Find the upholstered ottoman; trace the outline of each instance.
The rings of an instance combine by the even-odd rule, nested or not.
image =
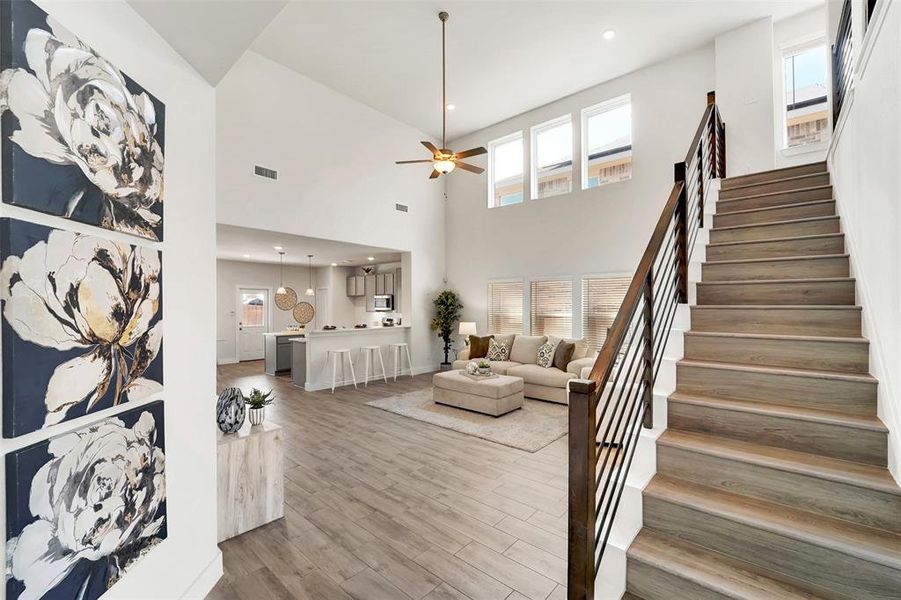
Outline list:
[[[461,370],[436,373],[433,377],[433,399],[437,403],[478,412],[494,416],[501,416],[523,406],[523,378],[503,375],[481,380],[476,380],[465,375]]]

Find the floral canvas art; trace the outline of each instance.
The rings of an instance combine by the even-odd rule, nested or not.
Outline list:
[[[165,108],[162,103],[28,0],[0,2],[0,123],[3,169],[2,182],[3,202],[162,242],[164,140]]]
[[[6,600],[67,599],[92,600],[100,597],[137,561],[167,537],[164,420],[163,402],[159,401],[133,409],[91,425],[9,453],[6,457],[7,495]]]
[[[0,220],[0,301],[2,305],[3,437],[14,437],[105,408],[162,394],[162,356],[161,253],[156,250],[6,218]]]

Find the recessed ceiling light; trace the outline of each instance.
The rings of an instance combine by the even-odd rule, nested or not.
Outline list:
[[[616,35],[616,31],[612,29],[607,29],[609,30],[605,30],[602,34],[603,39],[608,40],[609,40],[613,39]]]
[[[366,260],[370,261],[374,261],[375,259],[374,257],[370,256],[366,258],[368,259]]]
[[[337,263],[333,262],[332,261],[331,266],[334,267],[338,266]]]
[[[250,258],[251,255],[249,254],[243,254],[243,257],[246,258]]]
[[[450,103],[446,105],[447,110],[449,111],[453,111],[455,108],[455,104],[451,103]]]
[[[281,251],[285,249],[281,246],[274,246],[273,248],[277,251]]]

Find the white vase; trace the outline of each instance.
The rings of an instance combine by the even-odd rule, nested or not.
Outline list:
[[[260,408],[250,408],[248,412],[251,425],[258,425],[262,424],[265,418],[265,406]]]

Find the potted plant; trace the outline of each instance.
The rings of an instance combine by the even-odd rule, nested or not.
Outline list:
[[[433,302],[436,311],[431,323],[431,327],[443,341],[444,360],[441,364],[441,370],[450,370],[449,352],[450,354],[453,333],[462,313],[463,305],[460,298],[456,292],[449,290],[441,291]]]
[[[245,402],[249,410],[249,418],[252,425],[258,425],[262,424],[265,418],[265,407],[274,403],[275,398],[272,395],[272,389],[268,392],[264,393],[258,388],[253,388],[250,394],[246,397]]]
[[[485,360],[479,360],[477,364],[478,368],[478,374],[487,376],[491,374],[491,370],[489,361]]]

